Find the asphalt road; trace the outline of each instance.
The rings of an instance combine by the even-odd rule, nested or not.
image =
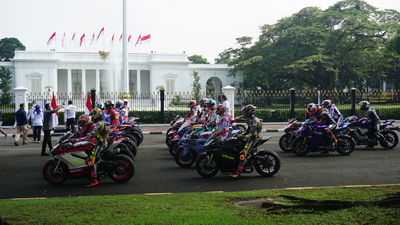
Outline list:
[[[0,139],[0,199],[42,197],[57,197],[124,194],[180,192],[231,191],[237,191],[296,187],[381,184],[400,184],[400,146],[390,151],[383,151],[379,148],[369,149],[359,147],[349,156],[341,156],[335,152],[328,155],[322,155],[318,153],[312,153],[305,157],[297,157],[292,153],[282,153],[278,146],[278,138],[283,133],[269,133],[273,138],[263,145],[264,149],[272,150],[278,152],[281,158],[281,170],[273,177],[265,178],[254,172],[250,174],[245,174],[238,180],[234,180],[226,174],[219,174],[213,178],[203,178],[199,176],[194,168],[188,169],[179,168],[169,154],[164,141],[165,135],[145,135],[145,139],[139,150],[136,161],[136,174],[130,181],[124,184],[113,183],[109,178],[102,180],[99,186],[92,188],[83,187],[90,181],[86,179],[71,179],[58,186],[50,185],[43,179],[41,170],[48,158],[40,156],[40,144],[31,143],[27,145],[14,147],[12,139]]]

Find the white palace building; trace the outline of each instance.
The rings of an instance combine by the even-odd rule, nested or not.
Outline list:
[[[107,52],[68,52],[46,51],[15,51],[15,57],[9,62],[0,62],[0,66],[10,69],[13,75],[13,81],[14,87],[23,87],[28,88],[28,92],[43,92],[50,89],[60,93],[79,93],[86,92],[94,88],[102,92],[154,92],[162,87],[168,92],[188,92],[192,91],[192,85],[194,78],[193,73],[198,71],[202,91],[207,91],[220,90],[222,86],[231,85],[235,82],[241,82],[243,78],[239,75],[234,77],[229,75],[229,67],[225,64],[193,64],[189,61],[186,54],[133,53],[129,53],[128,58],[129,75],[124,77],[122,71],[122,53],[114,54]]]

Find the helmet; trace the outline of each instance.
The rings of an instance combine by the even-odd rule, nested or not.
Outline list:
[[[40,105],[36,105],[35,108],[37,110],[41,109],[40,108]]]
[[[369,108],[370,104],[370,102],[366,101],[362,101],[358,104],[360,105],[360,109],[363,110],[367,110]]]
[[[206,104],[209,109],[214,109],[215,105],[216,105],[216,101],[212,99],[208,99]]]
[[[97,102],[96,104],[96,108],[100,109],[104,109],[104,104],[101,102]]]
[[[311,103],[307,105],[307,112],[311,113],[315,113],[320,111],[321,110],[321,106],[317,104],[313,103]]]
[[[188,107],[191,107],[196,105],[196,100],[190,100],[189,105],[188,103]]]
[[[97,108],[93,109],[90,113],[90,117],[91,116],[93,120],[99,120],[103,119],[103,114],[101,110]]]
[[[119,108],[123,106],[123,102],[121,100],[117,100],[119,101],[116,101],[115,106]]]
[[[216,113],[219,115],[223,115],[225,112],[225,106],[224,106],[221,104],[220,103],[217,107]]]
[[[202,98],[199,100],[199,104],[203,107],[205,106],[208,100],[207,98]]]
[[[81,115],[78,119],[77,122],[80,127],[83,127],[89,120],[89,116],[86,114]]]
[[[256,111],[257,108],[254,106],[250,104],[248,105],[247,105],[243,107],[242,107],[241,111],[246,115],[254,115]]]
[[[324,100],[321,104],[322,107],[327,108],[331,106],[332,105],[332,101],[328,99],[326,100]]]
[[[107,100],[104,104],[106,108],[111,107],[115,106],[114,105],[113,101],[109,100]]]

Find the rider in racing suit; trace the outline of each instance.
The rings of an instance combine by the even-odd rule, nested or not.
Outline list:
[[[342,123],[344,119],[343,116],[338,109],[332,102],[331,100],[327,99],[328,100],[324,100],[321,104],[321,106],[327,110],[331,117],[335,120],[338,125]]]
[[[110,123],[110,125],[119,124],[121,123],[119,114],[114,108],[114,103],[111,101],[106,101],[105,104],[106,112],[109,118],[106,118],[106,121]]]
[[[315,104],[316,112],[316,124],[321,125],[327,125],[336,124],[336,122],[332,117],[326,110],[322,110],[321,107]],[[332,147],[335,147],[337,143],[337,140],[335,136],[329,127],[327,127],[323,129],[323,132],[330,138],[332,145]]]
[[[256,108],[255,106],[251,105],[245,105],[241,110],[244,114],[244,115],[236,118],[235,120],[237,123],[240,119],[247,123],[248,129],[243,135],[245,142],[244,148],[242,150],[239,154],[240,154],[239,159],[239,165],[237,169],[232,175],[235,178],[239,177],[241,172],[243,171],[246,160],[250,146],[259,136],[259,134],[262,130],[262,120],[255,116]]]
[[[373,107],[370,107],[370,103],[367,101],[362,101],[358,104],[360,105],[360,109],[364,112],[364,118],[360,119],[362,120],[366,120],[366,122],[364,123],[368,128],[369,129],[367,134],[370,139],[373,143],[370,145],[368,145],[368,147],[372,147],[375,145],[377,145],[376,134],[376,133],[379,129],[380,119],[375,110]]]

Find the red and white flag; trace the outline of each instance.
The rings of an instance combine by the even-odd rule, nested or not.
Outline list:
[[[136,41],[135,46],[139,45],[140,44],[145,44],[150,42],[151,35],[149,34],[142,37],[141,34],[138,38],[137,43]]]
[[[114,42],[115,36],[115,34],[113,34],[111,40],[111,42]]]
[[[80,39],[80,43],[79,46],[82,46],[82,44],[85,38],[85,34],[84,32]]]
[[[56,32],[54,32],[50,37],[48,41],[47,40],[47,45],[50,45],[55,41],[56,37]]]
[[[56,127],[58,124],[58,111],[52,114],[52,119],[53,127]],[[53,91],[52,96],[51,105],[52,109],[58,108],[57,107],[56,98]]]
[[[75,41],[75,32],[74,32],[71,39],[73,41]]]
[[[91,43],[90,41],[90,45],[91,47],[94,43],[95,39],[95,33],[93,33],[92,36]]]
[[[89,91],[88,94],[85,107],[85,114],[90,114],[91,110],[92,112],[92,107],[91,94]]]
[[[128,43],[129,43],[131,39],[131,35],[129,35],[128,38]]]
[[[104,36],[104,28],[103,26],[99,33],[97,37],[96,42],[103,34]]]
[[[61,41],[62,43],[62,47],[66,46],[65,45],[66,37],[65,31],[64,33]]]
[[[121,34],[119,38],[119,41],[122,41],[123,35]]]

